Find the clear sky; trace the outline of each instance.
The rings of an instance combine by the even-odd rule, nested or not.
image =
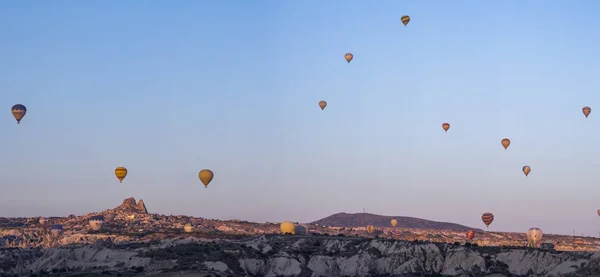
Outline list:
[[[580,109],[587,104],[600,113],[600,22],[598,1],[520,1],[321,1],[243,1],[143,0],[119,1],[19,1],[0,1],[0,103],[6,112],[0,119],[0,216],[62,216],[94,212],[118,206],[125,197],[143,198],[150,212],[257,221],[311,221],[339,212],[361,212],[418,217],[484,228],[480,214],[490,211],[496,216],[491,231],[525,231],[534,225],[549,233],[600,235],[600,219],[595,211],[600,208],[600,142],[599,115],[594,110],[587,120]],[[8,109],[17,102],[28,106],[29,111],[19,126]],[[211,168],[216,176],[207,190],[201,185],[196,174],[203,168]],[[121,185],[113,174],[115,166],[126,166],[130,173]],[[506,152],[499,142],[506,136],[513,142]],[[406,28],[399,21],[404,13],[413,18]],[[350,65],[343,59],[346,51],[355,54]],[[526,178],[520,168],[530,164],[532,173]],[[319,99],[329,102],[324,112],[317,106]],[[452,124],[446,135],[441,128],[443,121]]]

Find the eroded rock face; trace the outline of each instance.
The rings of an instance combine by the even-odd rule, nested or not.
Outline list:
[[[143,200],[139,200],[136,204],[136,202],[135,198],[131,197],[126,199],[124,199],[122,204],[114,209],[113,210],[114,212],[119,213],[138,213],[147,214],[148,212]]]
[[[594,276],[600,271],[600,254],[577,252],[562,252],[526,249],[502,249],[498,247],[470,247],[431,243],[424,243],[379,239],[315,236],[306,237],[298,236],[263,235],[252,239],[229,241],[223,240],[213,241],[190,237],[181,237],[152,243],[122,244],[113,244],[106,240],[94,245],[39,249],[2,249],[0,253],[0,269],[0,274],[28,274],[32,272],[59,270],[79,271],[84,270],[127,272],[133,269],[146,272],[167,270],[175,276],[188,271],[216,276],[310,276],[314,277],[371,276],[555,276]]]

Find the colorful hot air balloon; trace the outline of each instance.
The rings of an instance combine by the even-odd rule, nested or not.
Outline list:
[[[123,180],[127,175],[128,171],[125,167],[124,167],[117,167],[115,170],[115,174],[121,184]]]
[[[324,109],[327,105],[327,102],[323,100],[320,100],[318,104],[321,109],[324,110]]]
[[[100,215],[96,216],[92,216],[89,220],[89,224],[91,228],[95,231],[97,231],[101,229],[104,223],[104,217]]]
[[[586,106],[582,108],[582,111],[586,118],[588,117],[591,112],[591,108],[587,106]]]
[[[543,237],[543,231],[536,227],[534,227],[529,229],[526,236],[527,236],[527,242],[528,240],[527,246],[530,247],[538,247],[540,243],[541,244]]]
[[[597,213],[600,217],[600,210],[598,210]]]
[[[212,180],[214,176],[213,172],[211,170],[207,169],[204,169],[200,171],[198,175],[201,181],[205,186],[206,189],[207,187]]]
[[[505,139],[502,139],[501,143],[504,148],[507,149],[509,146],[511,142],[508,138],[503,138]]]
[[[466,232],[465,235],[467,239],[472,240],[473,240],[473,239],[475,236],[475,232],[471,230],[470,230]]]
[[[17,121],[18,124],[20,124],[20,122],[25,115],[27,111],[26,107],[24,105],[20,104],[15,104],[11,109],[12,114]]]
[[[405,27],[406,25],[407,27],[407,25],[410,21],[410,16],[406,15],[403,15],[401,18],[401,20]]]
[[[531,170],[530,166],[523,166],[522,170],[527,177],[528,175],[531,171]]]
[[[394,227],[396,227],[396,226],[398,222],[396,219],[392,219],[391,221],[391,225]]]
[[[489,228],[489,225],[493,222],[494,218],[494,215],[491,213],[487,212],[483,214],[481,218],[482,218],[482,220],[486,226],[487,227]]]
[[[304,226],[300,225],[296,225],[295,228],[295,235],[302,235],[304,236],[308,234],[307,228]]]
[[[449,130],[450,126],[450,124],[448,123],[443,123],[442,126],[443,130],[446,132]]]
[[[52,225],[50,229],[51,234],[53,238],[56,238],[60,236],[60,235],[63,231],[63,226],[59,224],[55,224],[57,225]]]
[[[184,225],[184,231],[187,233],[191,233],[193,228],[192,229],[192,225],[189,223],[188,223]]]
[[[366,227],[366,231],[369,233],[373,233],[375,228],[374,227],[373,225],[369,225]]]
[[[282,234],[295,234],[295,224],[289,221],[285,221],[280,224],[280,229]]]
[[[346,53],[345,55],[345,59],[349,64],[350,62],[353,58],[353,54],[351,53]]]

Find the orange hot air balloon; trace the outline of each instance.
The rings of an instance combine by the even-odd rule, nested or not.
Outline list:
[[[206,189],[212,180],[214,176],[213,172],[211,170],[207,169],[204,169],[200,171],[198,175],[201,181],[205,186]]]
[[[324,109],[327,105],[327,102],[323,100],[320,100],[318,104],[321,109],[324,110]]]
[[[501,143],[504,148],[507,149],[509,146],[511,142],[508,138],[503,138],[505,139],[502,139]]]
[[[393,227],[397,227],[396,226],[398,222],[396,219],[392,219],[390,222]]]
[[[531,170],[530,166],[523,166],[522,170],[527,177],[528,175],[531,171]]]
[[[471,230],[470,230],[465,233],[467,234],[465,234],[467,239],[472,240],[473,240],[473,239],[475,236],[475,232]]]
[[[410,21],[410,16],[406,15],[405,15],[401,17],[401,20],[404,26],[408,26],[407,25]]]
[[[127,175],[128,171],[125,167],[124,167],[117,167],[115,170],[115,174],[121,184],[123,180]]]
[[[491,213],[487,212],[482,215],[482,220],[486,226],[487,228],[492,223],[494,219],[494,215]]]
[[[582,108],[582,111],[586,118],[588,117],[591,112],[591,108],[587,106],[586,106]]]
[[[351,53],[346,53],[345,55],[345,59],[349,64],[350,62],[353,58],[353,54]]]
[[[374,226],[372,225],[368,225],[366,228],[366,229],[368,233],[372,233],[374,230]]]
[[[442,126],[443,130],[446,132],[449,130],[450,126],[450,124],[448,123],[443,123]]]

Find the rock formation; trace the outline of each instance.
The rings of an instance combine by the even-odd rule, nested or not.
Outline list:
[[[136,202],[135,198],[131,197],[126,199],[125,199],[121,205],[113,209],[113,212],[120,214],[132,213],[136,213],[147,214],[148,212],[143,200],[140,199],[136,204]]]

